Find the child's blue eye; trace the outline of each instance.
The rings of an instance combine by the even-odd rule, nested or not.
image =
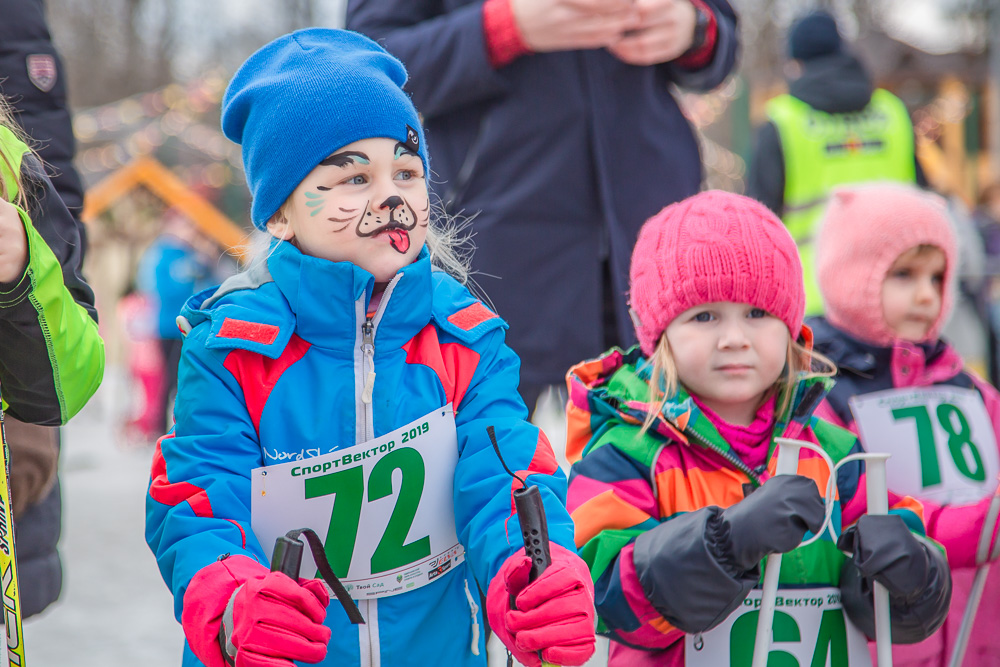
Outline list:
[[[711,321],[712,317],[711,313],[707,312],[701,312],[694,316],[693,320],[697,322],[707,322]]]
[[[409,181],[421,178],[421,174],[414,170],[403,170],[396,173],[396,179],[403,181]]]
[[[368,181],[364,175],[356,175],[344,181],[345,184],[356,185],[363,185]]]
[[[748,317],[756,319],[757,318],[762,318],[768,315],[767,311],[759,308],[752,308],[748,314]]]

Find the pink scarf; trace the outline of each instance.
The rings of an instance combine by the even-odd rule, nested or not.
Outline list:
[[[752,423],[747,426],[732,425],[724,420],[696,398],[692,397],[704,414],[716,428],[723,439],[730,445],[737,456],[750,467],[755,469],[765,464],[775,421],[776,396],[772,396],[759,408]]]

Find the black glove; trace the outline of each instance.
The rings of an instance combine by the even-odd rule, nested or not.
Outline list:
[[[800,544],[806,531],[817,532],[822,525],[825,515],[825,505],[814,480],[798,475],[780,475],[772,478],[741,501],[722,512],[722,518],[729,525],[731,557],[733,561],[744,570],[754,569],[767,554],[790,552]]]
[[[892,637],[894,645],[920,642],[938,629],[947,616],[951,597],[951,577],[945,556],[936,548],[911,532],[898,515],[863,515],[855,525],[845,530],[838,541],[838,548],[854,555],[843,565],[840,584],[844,608],[853,623],[869,637],[874,638],[873,582],[877,581],[887,589],[890,599]]]

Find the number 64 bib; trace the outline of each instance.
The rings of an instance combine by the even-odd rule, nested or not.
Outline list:
[[[310,527],[322,538],[332,568],[355,600],[402,594],[434,582],[464,560],[464,550],[457,539],[453,503],[453,478],[458,456],[454,411],[449,405],[379,438],[323,456],[259,468],[252,470],[252,529],[268,555],[278,537],[295,528]],[[301,577],[316,576],[316,566],[308,548],[303,553]]]
[[[942,386],[889,390],[854,397],[849,401],[866,451],[892,454],[886,470],[888,487],[897,493],[922,497],[941,503],[966,503],[978,501],[994,492],[1000,464],[992,422],[979,393],[972,389]]]
[[[778,589],[772,632],[772,641],[767,664],[774,667],[872,667],[866,637],[847,618],[842,609],[840,590],[835,587]],[[762,594],[760,589],[754,589],[740,606],[718,626],[700,636],[685,635],[685,667],[751,667]]]

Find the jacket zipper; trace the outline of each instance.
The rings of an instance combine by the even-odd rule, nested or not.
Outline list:
[[[373,411],[372,405],[376,375],[374,361],[376,332],[392,292],[402,275],[398,273],[386,287],[375,313],[372,317],[367,316],[364,299],[359,299],[357,310],[359,319],[364,316],[360,329],[360,339],[359,350],[361,354],[360,364],[361,376],[355,379],[360,390],[357,394],[360,404],[356,406],[362,416],[363,423],[356,435],[356,445],[374,438]],[[361,600],[359,606],[366,621],[363,629],[359,629],[359,656],[361,664],[370,667],[381,667],[380,655],[377,599]]]
[[[733,465],[739,470],[745,473],[750,480],[758,487],[762,484],[759,475],[737,457],[715,445],[699,434],[691,429],[686,429],[684,433],[693,437],[701,444],[721,456]]]
[[[373,414],[371,408],[376,374],[374,368],[374,333],[375,329],[372,317],[367,317],[361,328],[362,338],[361,348],[363,361],[362,366],[364,377],[364,381],[361,392],[361,401],[364,414],[364,430],[361,439],[362,443],[373,438]]]

